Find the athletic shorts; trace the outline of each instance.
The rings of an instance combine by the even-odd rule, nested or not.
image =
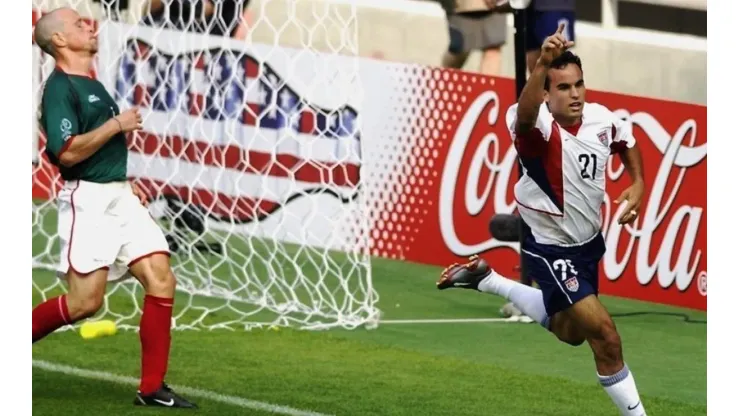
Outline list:
[[[571,246],[564,246],[540,244],[535,241],[533,236],[529,234],[522,245],[522,259],[526,272],[540,287],[548,316],[550,317],[557,313],[566,309],[589,295],[599,295],[599,263],[606,250],[605,243],[600,232],[583,244]]]
[[[169,254],[169,247],[162,231],[148,211],[134,194],[128,182],[118,182],[102,184],[77,180],[66,182],[58,196],[58,232],[61,242],[61,254],[57,275],[62,279],[70,269],[82,275],[101,269],[109,269],[108,282],[124,280],[129,277],[128,267],[137,261],[156,253]]]
[[[575,33],[574,29],[575,19],[575,11],[539,11],[527,10],[527,36],[526,45],[527,51],[540,50],[545,39],[555,33],[561,22],[565,23],[565,27],[564,34],[567,40],[575,42]]]
[[[448,16],[448,25],[450,40],[448,48],[448,52],[455,55],[476,50],[485,50],[501,46],[505,44],[507,36],[507,31],[506,14],[491,13],[483,16],[460,14],[455,14]]]

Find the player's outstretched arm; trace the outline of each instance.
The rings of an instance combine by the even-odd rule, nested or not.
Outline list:
[[[58,157],[61,164],[66,167],[71,167],[87,159],[118,133],[125,133],[137,130],[141,128],[141,116],[138,109],[130,109],[109,120],[101,126],[87,133],[70,137],[70,141],[60,153]]]
[[[544,85],[547,74],[547,68],[539,59],[519,97],[517,109],[517,120],[515,128],[517,134],[522,134],[527,132],[534,128],[539,112],[539,108],[544,100],[543,93]]]
[[[548,69],[553,60],[575,44],[571,41],[567,41],[564,36],[563,31],[566,26],[562,23],[554,34],[545,39],[542,46],[540,56],[519,98],[517,109],[517,120],[515,128],[518,134],[524,133],[530,130],[535,126],[541,104],[544,100],[544,87]]]

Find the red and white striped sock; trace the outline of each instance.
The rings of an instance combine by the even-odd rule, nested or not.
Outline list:
[[[66,294],[58,297],[50,299],[34,308],[32,312],[32,331],[33,343],[43,338],[47,335],[53,332],[60,327],[74,323],[70,318],[67,303]]]

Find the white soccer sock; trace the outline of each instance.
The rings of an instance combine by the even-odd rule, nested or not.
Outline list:
[[[549,330],[549,321],[542,296],[541,290],[528,286],[502,276],[492,270],[490,274],[479,283],[478,290],[489,293],[501,296],[514,303],[515,306],[525,314]]]
[[[606,376],[598,375],[600,381],[605,390],[619,409],[622,415],[627,416],[647,416],[640,399],[634,379],[628,367],[625,362],[623,369],[611,376]]]

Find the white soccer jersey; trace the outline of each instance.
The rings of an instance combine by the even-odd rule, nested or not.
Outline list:
[[[511,106],[506,115],[506,122],[516,146],[525,173],[515,186],[514,193],[521,217],[529,226],[536,241],[541,244],[578,245],[588,241],[600,231],[601,221],[600,208],[605,196],[605,170],[609,155],[636,145],[629,125],[617,117],[607,108],[599,104],[585,103],[580,126],[566,129],[557,124],[545,103],[540,108],[535,127],[523,136],[515,134],[515,128],[518,104]]]

